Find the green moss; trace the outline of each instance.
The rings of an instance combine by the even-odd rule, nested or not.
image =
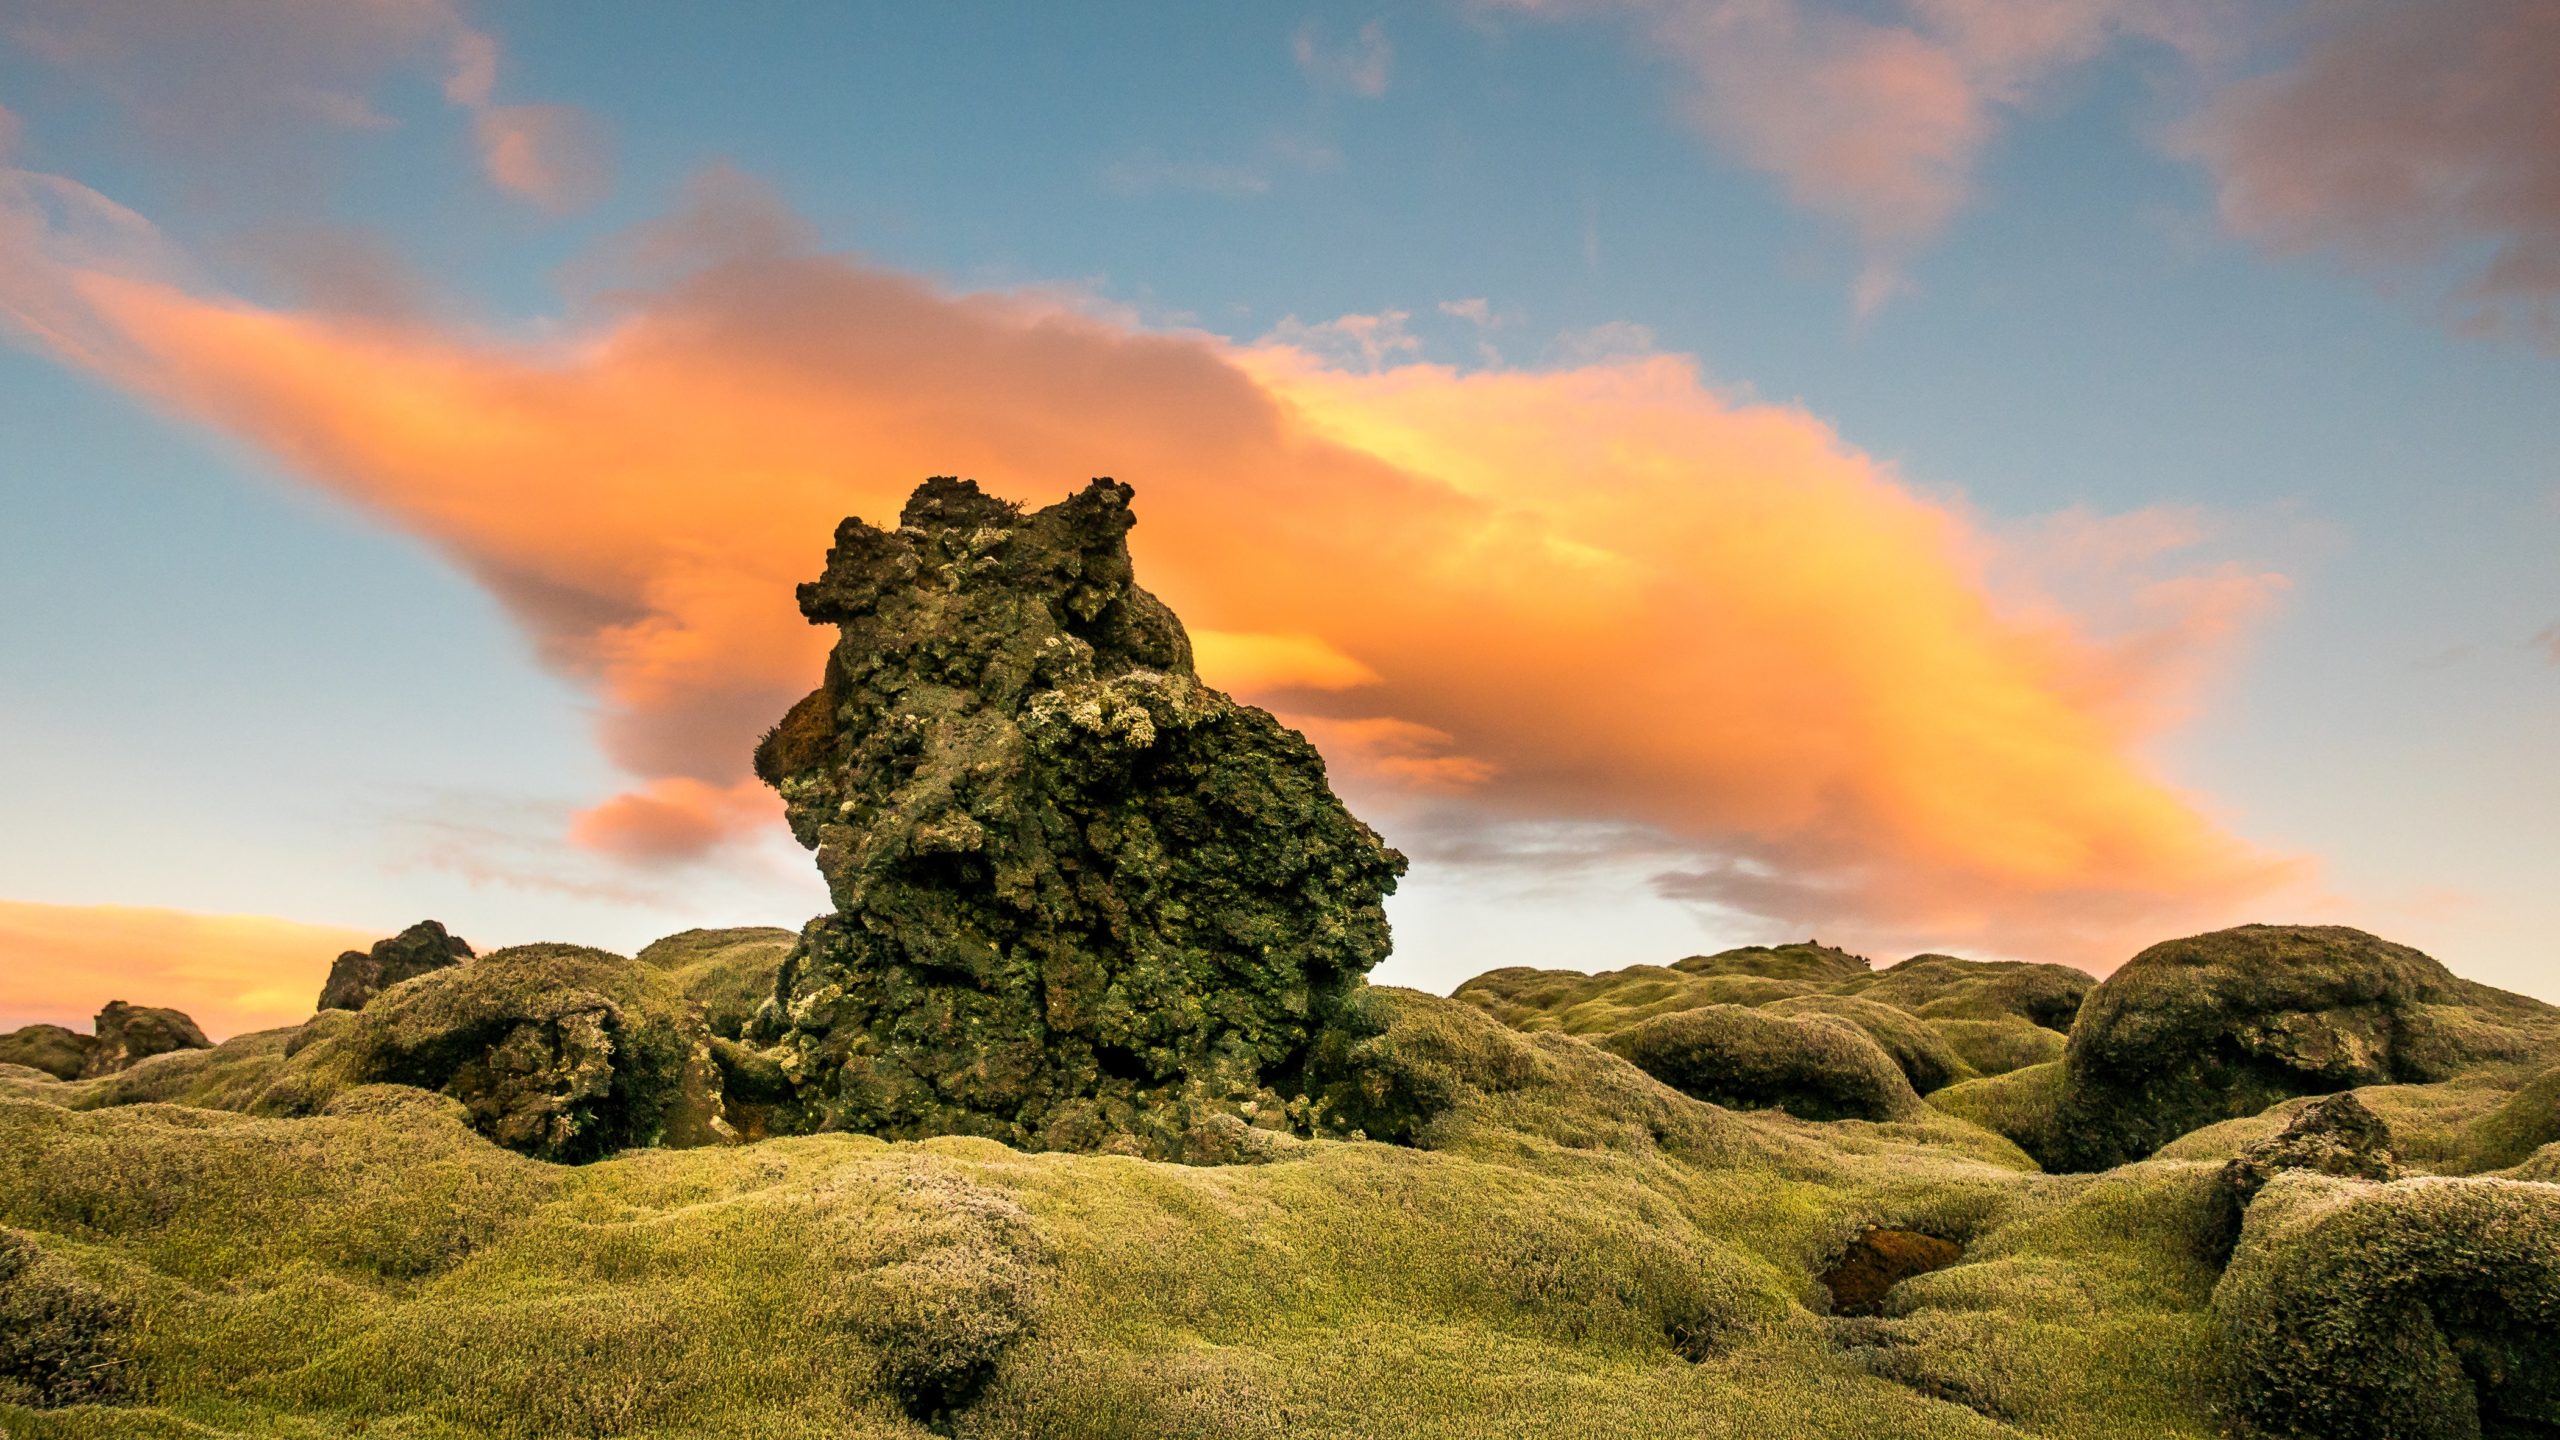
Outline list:
[[[686,998],[701,1008],[711,1033],[731,1041],[739,1040],[758,1009],[773,996],[779,970],[798,938],[794,932],[773,926],[720,929],[693,929],[663,938],[641,949],[634,957],[640,964],[668,972]]]
[[[1913,1111],[1918,1098],[1894,1058],[1857,1026],[1824,1014],[1789,1018],[1735,1006],[1705,1006],[1659,1017],[1607,1037],[1605,1046],[1676,1090],[1711,1103],[1748,1108],[1778,1108],[1805,1119],[1891,1119]]]
[[[66,1081],[82,1078],[96,1046],[95,1037],[50,1024],[35,1024],[0,1036],[0,1063],[24,1066]]]
[[[2543,1434],[2560,1425],[2560,1187],[2486,1179],[2415,1179],[2380,1186],[2291,1170],[2272,1179],[2251,1207],[2239,1246],[2212,1299],[2230,1411],[2240,1423],[2268,1436],[2355,1440]]]
[[[1781,1016],[1826,1015],[1849,1022],[1873,1040],[1896,1062],[1916,1092],[1925,1094],[1970,1077],[1974,1072],[1932,1024],[1902,1009],[1858,996],[1809,995],[1783,999],[1761,1007],[1761,1013]]]
[[[2063,1067],[2058,1060],[1953,1085],[1928,1096],[1929,1105],[2010,1139],[2030,1155],[2053,1152],[2053,1128],[2063,1086]]]

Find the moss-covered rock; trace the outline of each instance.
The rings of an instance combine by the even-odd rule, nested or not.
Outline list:
[[[2293,1440],[2457,1440],[2546,1435],[2560,1429],[2560,1187],[2492,1179],[2419,1178],[2379,1185],[2293,1170],[2271,1179],[2249,1210],[2239,1245],[2212,1298],[2228,1408],[2235,1421],[2259,1434]]]
[[[1760,1008],[1762,1013],[1781,1016],[1830,1015],[1856,1026],[1893,1058],[1915,1090],[1924,1095],[1971,1076],[1973,1071],[1931,1024],[1908,1011],[1864,997],[1851,995],[1807,995],[1778,1000]]]
[[[2319,1098],[2300,1108],[2277,1135],[2248,1145],[2220,1168],[2200,1240],[2202,1251],[2217,1264],[2227,1259],[2236,1245],[2248,1207],[2276,1174],[2290,1169],[2339,1177],[2384,1182],[2400,1178],[2401,1170],[2388,1126],[2349,1092]]]
[[[2426,954],[2345,927],[2248,926],[2151,946],[2110,977],[2084,1002],[2066,1048],[2064,1085],[2052,1150],[2038,1157],[2051,1168],[2097,1170],[2138,1157],[2201,1125],[2258,1112],[2280,1100],[2374,1084],[2442,1080],[2468,1064],[2527,1055],[2560,1039],[2560,1009],[2458,979]]]
[[[708,1031],[669,976],[623,957],[584,947],[544,944],[503,949],[471,964],[440,969],[384,992],[342,1029],[296,1051],[296,1074],[314,1102],[350,1085],[392,1083],[441,1092],[462,1102],[474,1128],[510,1149],[550,1161],[585,1162],[621,1149],[655,1144],[694,1145],[730,1138]]]
[[[700,1007],[713,1034],[733,1041],[739,1039],[761,1005],[773,996],[780,967],[798,939],[796,933],[775,926],[688,930],[657,940],[639,950],[634,958],[643,965],[666,971],[674,978],[686,997]]]
[[[317,1010],[361,1010],[378,992],[415,976],[469,961],[475,953],[465,941],[449,934],[441,923],[426,919],[389,938],[377,942],[367,951],[345,951],[334,961],[317,1001]]]
[[[1751,945],[1709,955],[1693,956],[1674,962],[1671,968],[1686,974],[1706,976],[1748,976],[1821,985],[1857,979],[1872,973],[1871,961],[1838,948],[1811,940],[1772,946]]]
[[[1920,1101],[1892,1056],[1855,1025],[1828,1015],[1777,1016],[1737,1006],[1704,1006],[1656,1018],[1608,1037],[1604,1045],[1667,1085],[1695,1098],[1734,1108],[1776,1108],[1809,1120],[1888,1120],[1912,1113]]]
[[[840,527],[823,576],[799,592],[804,614],[841,630],[822,681],[757,749],[757,772],[782,793],[793,833],[814,851],[838,908],[804,930],[753,1037],[775,1045],[804,1102],[828,1125],[892,1136],[971,1133],[1031,1147],[1175,1153],[1205,1113],[1286,1106],[1312,1043],[1337,1018],[1388,944],[1383,902],[1405,862],[1331,795],[1320,756],[1303,737],[1198,681],[1180,621],[1132,578],[1130,489],[1106,480],[1032,514],[959,480],[933,479],[914,492],[893,532],[849,520]]]
[[[34,1024],[0,1036],[0,1064],[21,1065],[65,1081],[81,1078],[87,1071],[89,1060],[96,1047],[96,1037],[51,1024]]]
[[[2006,961],[1980,961],[1934,953],[1915,956],[1856,981],[1847,991],[1933,1019],[1981,1021],[2015,1017],[2057,1034],[2069,1032],[2082,1002],[2098,982],[2085,971],[2062,965]]]
[[[1928,1095],[1930,1106],[2006,1137],[2033,1157],[2052,1152],[2055,1121],[2063,1086],[2063,1068],[2059,1059],[1955,1084]]]
[[[120,1000],[108,1002],[95,1019],[95,1047],[89,1051],[82,1074],[92,1077],[117,1073],[153,1057],[178,1051],[211,1049],[211,1042],[189,1016],[172,1008],[134,1006]]]

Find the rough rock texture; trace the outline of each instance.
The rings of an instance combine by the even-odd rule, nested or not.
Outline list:
[[[956,479],[932,479],[915,491],[893,532],[846,520],[819,580],[800,589],[803,614],[841,629],[820,688],[795,706],[757,751],[757,771],[783,795],[793,833],[815,851],[837,909],[806,928],[755,1028],[823,1124],[899,1137],[965,1132],[1035,1147],[1184,1153],[1183,1137],[1206,1112],[1227,1111],[1264,1124],[1305,1123],[1300,1067],[1389,944],[1383,904],[1405,862],[1331,795],[1320,756],[1303,737],[1198,681],[1182,624],[1132,579],[1130,488],[1103,480],[1032,514]]]
[[[2094,1171],[2135,1159],[2201,1125],[2256,1113],[2279,1100],[2381,1083],[2436,1081],[2477,1060],[2518,1057],[2552,1041],[2560,1010],[2455,978],[2440,963],[2413,949],[2342,927],[2249,926],[2158,944],[2144,951],[2090,994],[2070,1035],[2052,1151],[2037,1157],[2051,1168]]]
[[[447,967],[377,999],[310,1058],[325,1095],[355,1084],[393,1083],[440,1091],[464,1103],[472,1126],[499,1144],[546,1161],[581,1162],[637,1145],[700,1145],[734,1138],[721,1113],[721,1086],[701,1017],[663,974],[607,952],[568,945],[529,945],[500,950],[470,965]]]
[[[118,1073],[149,1057],[181,1050],[211,1048],[211,1042],[187,1015],[174,1009],[134,1006],[120,1000],[108,1002],[95,1019],[96,1045],[87,1056],[82,1075],[91,1077]]]
[[[0,1036],[0,1064],[23,1065],[66,1081],[82,1078],[97,1044],[96,1037],[51,1024],[35,1024]]]
[[[1849,1022],[1827,1015],[1780,1017],[1739,1006],[1710,1005],[1658,1017],[1608,1037],[1605,1046],[1676,1090],[1698,1099],[1734,1108],[1775,1108],[1809,1120],[1887,1120],[1912,1112],[1920,1102],[1901,1069],[1881,1046]]]
[[[2291,1170],[2272,1179],[2251,1207],[2238,1249],[2213,1294],[2212,1314],[2221,1347],[2227,1407],[2233,1419],[2257,1434],[2303,1440],[2438,1440],[2542,1436],[2560,1432],[2560,1186],[2491,1179],[2420,1178],[2379,1185]]]
[[[2387,1125],[2349,1092],[2323,1097],[2302,1108],[2278,1135],[2250,1145],[2225,1163],[2218,1175],[2200,1248],[2215,1264],[2227,1260],[2239,1238],[2247,1208],[2278,1171],[2300,1169],[2333,1176],[2387,1182],[2402,1176]]]
[[[424,920],[364,951],[344,951],[333,964],[317,1002],[317,1010],[361,1010],[380,991],[421,974],[462,963],[473,958],[473,949],[459,937],[451,936],[438,921]]]
[[[126,1307],[97,1290],[64,1261],[47,1255],[24,1232],[0,1227],[0,1404],[42,1409],[81,1404],[110,1404],[127,1394],[129,1316]]]

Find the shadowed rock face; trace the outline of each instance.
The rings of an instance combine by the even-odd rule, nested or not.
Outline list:
[[[187,1014],[170,1008],[133,1006],[120,1000],[108,1002],[95,1019],[96,1046],[87,1055],[83,1073],[92,1077],[117,1073],[153,1056],[186,1049],[210,1049],[212,1044]]]
[[[820,688],[794,707],[757,751],[757,772],[783,796],[793,834],[815,851],[837,909],[806,928],[753,1035],[770,1043],[820,1123],[894,1136],[969,1132],[1038,1148],[1122,1148],[1179,1156],[1192,1125],[1222,1110],[1279,1124],[1308,1051],[1389,946],[1383,903],[1405,863],[1331,794],[1320,757],[1303,737],[1198,681],[1180,621],[1134,581],[1125,538],[1133,523],[1129,487],[1102,479],[1055,506],[1028,514],[962,480],[932,479],[915,491],[893,532],[846,520],[820,579],[799,590],[804,614],[841,629]]]
[[[473,959],[473,949],[459,937],[450,936],[439,922],[427,919],[373,945],[368,952],[346,951],[334,962],[315,1007],[319,1010],[360,1010],[381,990],[416,976]]]
[[[2387,1125],[2349,1092],[2322,1097],[2301,1109],[2278,1135],[2251,1145],[2224,1164],[2212,1193],[2202,1241],[2203,1253],[2217,1264],[2227,1260],[2237,1242],[2248,1206],[2278,1172],[2299,1169],[2340,1177],[2388,1182],[2402,1175]]]

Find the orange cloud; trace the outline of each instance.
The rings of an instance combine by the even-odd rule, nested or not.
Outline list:
[[[0,995],[0,1031],[41,1021],[87,1032],[98,1009],[113,999],[184,1010],[216,1041],[240,1033],[308,1019],[332,959],[345,950],[366,948],[381,936],[339,927],[306,924],[260,916],[208,915],[174,910],[115,906],[67,906],[0,900],[0,954],[8,957],[9,981]]]
[[[789,219],[728,185],[624,249],[667,279],[621,288],[610,315],[575,341],[527,346],[407,324],[277,311],[97,261],[28,219],[0,229],[0,301],[54,352],[262,448],[309,481],[433,546],[500,596],[550,663],[599,697],[604,748],[646,788],[587,814],[579,835],[629,855],[667,856],[761,821],[744,773],[752,739],[813,681],[825,641],[792,608],[840,516],[890,517],[918,477],[959,472],[1017,499],[1047,500],[1096,473],[1138,486],[1142,573],[1202,633],[1213,674],[1304,725],[1369,802],[1427,795],[1484,823],[1565,821],[1642,829],[1690,857],[1677,889],[1844,936],[2117,960],[2129,937],[2220,919],[2291,872],[2238,842],[2136,759],[2237,604],[2212,586],[2152,595],[2136,643],[2081,626],[2071,608],[2004,595],[1986,558],[2000,547],[1955,510],[1920,498],[1804,411],[1723,398],[1681,357],[1640,354],[1548,372],[1340,368],[1298,347],[1146,332],[1028,296],[945,294],[905,275],[791,249]]]
[[[2343,0],[2318,8],[2319,28],[2306,54],[2272,73],[2231,86],[2185,134],[2185,144],[2214,170],[2222,215],[2233,228],[2283,253],[2329,252],[2367,266],[2451,265],[2473,272],[2464,294],[2466,323],[2483,329],[2516,323],[2547,346],[2560,347],[2560,110],[2552,100],[2560,63],[2560,9],[2546,0],[2451,0],[2427,5]]]

